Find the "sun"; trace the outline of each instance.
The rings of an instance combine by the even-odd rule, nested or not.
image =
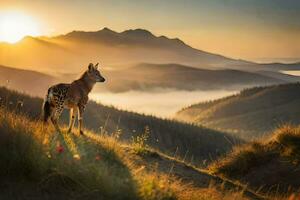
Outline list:
[[[11,43],[15,43],[19,41],[25,36],[29,35],[32,36],[36,36],[40,34],[37,24],[33,18],[32,18],[28,15],[22,13],[16,12],[6,12],[4,13],[0,13],[0,41]]]

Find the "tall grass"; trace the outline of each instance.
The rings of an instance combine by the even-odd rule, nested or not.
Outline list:
[[[265,194],[275,195],[280,194],[290,194],[295,192],[300,194],[300,182],[298,178],[300,175],[300,127],[294,127],[289,125],[285,125],[274,132],[272,137],[260,141],[256,141],[234,149],[232,153],[216,161],[209,166],[209,169],[214,173],[230,179],[237,180],[245,184],[249,185],[251,189],[256,189]]]
[[[3,192],[0,192],[0,199],[16,199],[25,198],[24,193],[39,199],[124,199],[132,200],[136,199],[149,200],[175,200],[222,199],[229,196],[243,198],[240,193],[227,193],[224,195],[213,188],[200,189],[196,188],[189,184],[185,184],[169,175],[163,174],[158,171],[146,170],[144,166],[137,165],[132,159],[137,157],[129,153],[134,152],[134,146],[129,146],[118,141],[120,132],[113,133],[109,135],[106,133],[100,134],[96,134],[90,131],[85,131],[85,137],[75,133],[68,134],[64,132],[60,134],[55,133],[54,129],[37,121],[30,120],[26,117],[13,113],[1,108],[0,113],[0,174],[1,178],[0,183],[9,183],[10,187]],[[129,147],[132,151],[125,151]]]
[[[155,117],[119,110],[115,108],[102,105],[91,101],[88,104],[84,116],[84,126],[89,129],[97,133],[101,132],[102,133],[112,134],[117,132],[117,130],[122,130],[122,134],[119,135],[119,139],[129,143],[132,141],[132,137],[135,138],[141,137],[144,132],[145,127],[149,128],[149,134],[145,144],[151,147],[172,156],[176,150],[179,157],[186,157],[187,161],[193,158],[194,163],[202,164],[204,160],[209,160],[223,154],[232,148],[232,144],[242,142],[237,138],[233,137],[228,134],[224,134],[220,132],[190,124],[181,123],[171,120],[162,119]],[[29,118],[35,120],[40,118],[41,116],[42,99],[33,97],[1,87],[0,88],[0,105],[4,106],[11,111],[17,111],[21,114],[25,115]],[[69,113],[64,112],[60,120],[61,123],[68,124]],[[23,101],[23,106],[19,109],[15,108],[19,101]],[[7,102],[5,97],[9,96],[8,101],[13,104],[6,106]]]
[[[106,199],[175,199],[175,194],[160,186],[160,180],[156,180],[155,176],[149,174],[146,176],[141,173],[133,173],[134,169],[130,160],[124,158],[123,152],[120,147],[121,144],[111,137],[95,135],[94,133],[88,132],[88,138],[84,138],[78,135],[64,133],[60,135],[55,134],[53,129],[43,125],[37,121],[31,122],[25,118],[0,109],[0,128],[1,132],[0,151],[0,173],[2,177],[10,177],[26,179],[40,183],[39,188],[45,190],[51,190],[53,186],[64,188],[69,188],[68,195],[75,197],[80,197],[97,195]],[[152,183],[151,187],[148,187],[150,181]],[[151,179],[144,177],[152,177]]]

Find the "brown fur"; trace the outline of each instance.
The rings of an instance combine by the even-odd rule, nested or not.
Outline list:
[[[64,108],[70,109],[70,124],[68,132],[71,132],[74,125],[76,114],[73,109],[78,110],[78,118],[79,130],[81,134],[83,134],[82,127],[82,116],[86,105],[88,101],[88,95],[91,91],[96,82],[104,82],[105,80],[101,75],[97,68],[98,64],[95,65],[91,64],[88,67],[88,68],[80,78],[76,80],[69,84],[63,84],[63,83],[55,85],[49,88],[48,93],[45,100],[44,107],[44,118],[45,122],[48,121],[49,116],[53,124],[58,132],[60,132],[60,129],[58,125],[58,120]]]

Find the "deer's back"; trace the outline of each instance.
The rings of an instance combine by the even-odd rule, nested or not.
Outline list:
[[[50,100],[51,104],[55,106],[60,104],[63,103],[64,107],[67,108],[73,108],[79,105],[80,104],[86,104],[88,99],[88,95],[83,91],[81,85],[74,81],[70,84],[62,83],[55,85],[49,88],[48,93],[48,99]]]
[[[50,103],[55,107],[61,104],[63,104],[65,107],[65,104],[67,104],[68,95],[70,88],[70,84],[62,83],[51,86],[48,90],[48,93],[47,98]]]
[[[70,87],[70,84],[62,83],[58,84],[57,84],[50,87],[48,91],[48,95],[59,98],[60,99],[66,98],[68,92]]]

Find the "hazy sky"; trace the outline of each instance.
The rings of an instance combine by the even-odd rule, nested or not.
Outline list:
[[[92,0],[87,1],[71,0],[53,0],[49,1],[43,0],[0,0],[0,11],[17,10],[30,15],[38,21],[42,34],[51,35],[65,33],[74,30],[97,30],[107,27],[117,31],[121,31],[132,28],[145,28],[157,35],[165,35],[171,37],[177,37],[194,47],[204,50],[236,58],[240,58],[254,60],[267,60],[273,58],[280,58],[296,59],[300,58],[300,0],[180,0]]]

